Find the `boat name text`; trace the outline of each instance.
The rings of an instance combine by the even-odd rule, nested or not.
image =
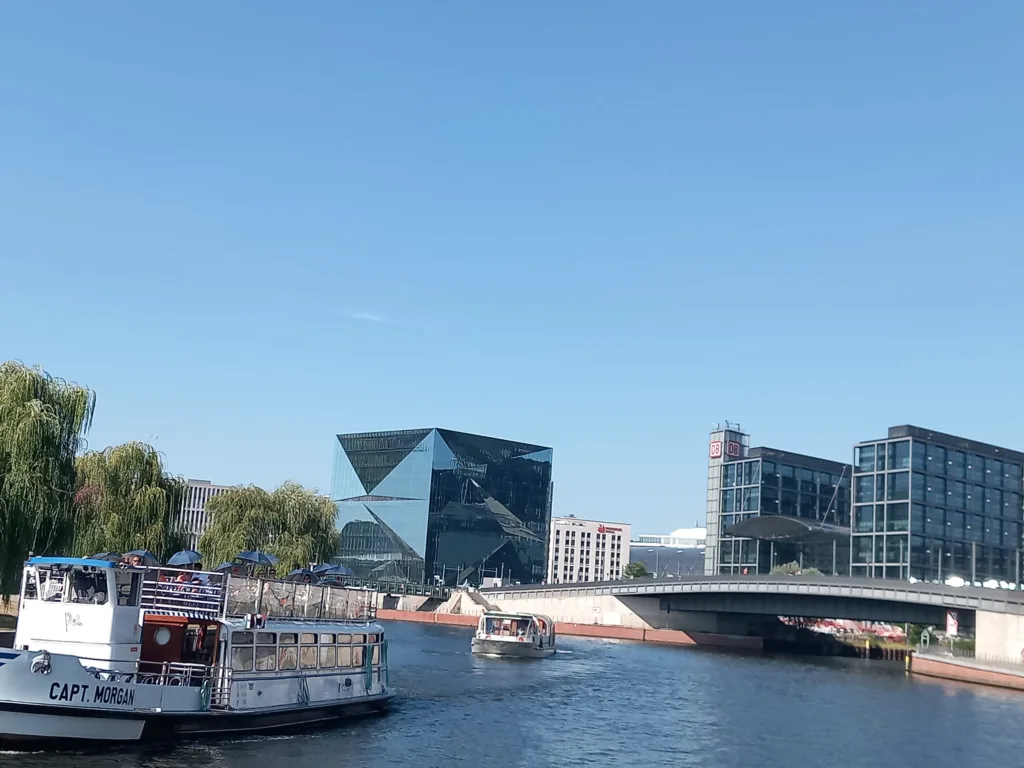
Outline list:
[[[82,703],[105,704],[113,704],[125,706],[133,706],[135,694],[134,689],[108,685],[72,684],[54,682],[50,687],[49,696],[50,700]]]

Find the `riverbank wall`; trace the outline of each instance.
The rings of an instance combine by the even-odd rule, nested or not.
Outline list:
[[[1019,670],[1010,669],[996,664],[990,664],[972,659],[952,657],[941,657],[928,654],[924,655],[914,652],[908,661],[908,669],[910,673],[926,677],[978,684],[1007,689],[1024,691],[1024,666]]]
[[[689,632],[671,629],[640,628],[555,621],[557,635],[622,640],[688,646],[727,648],[759,651],[762,647],[762,639],[757,637],[734,636],[711,633]],[[414,611],[378,609],[376,618],[387,621],[399,621],[476,628],[480,616],[429,611]]]

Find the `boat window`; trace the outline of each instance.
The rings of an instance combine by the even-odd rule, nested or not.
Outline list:
[[[332,645],[330,646],[321,646],[319,650],[319,666],[322,668],[334,668],[336,665],[336,648]]]
[[[80,567],[74,567],[70,573],[72,589],[69,594],[69,602],[84,604],[105,604],[107,600],[107,583],[106,572],[87,571]]]
[[[253,667],[253,659],[254,649],[251,647],[237,647],[232,649],[231,662],[233,671],[252,671]]]
[[[118,606],[138,606],[140,602],[140,595],[142,578],[140,573],[119,568],[114,571],[115,584],[117,593]]]
[[[237,631],[232,633],[231,640],[232,645],[249,645],[253,644],[253,633],[251,632]]]
[[[372,644],[373,643],[377,643],[378,641],[378,635],[374,634],[370,634],[372,635],[368,635],[368,642]]]
[[[23,579],[23,586],[22,599],[38,599],[37,577],[35,568],[29,567],[24,570]]]
[[[340,645],[347,645],[351,643],[351,636],[347,634],[337,634],[337,643]]]
[[[315,644],[317,641],[316,634],[312,633],[301,633],[301,644]]]
[[[61,602],[63,599],[64,583],[64,575],[58,571],[55,571],[48,568],[40,568],[38,572],[39,574],[39,588],[41,599],[48,602]]]
[[[256,635],[256,643],[259,645],[271,645],[276,644],[276,633],[268,632],[258,632]]]
[[[300,654],[300,666],[304,669],[315,669],[317,666],[317,646],[302,646]]]
[[[363,644],[366,640],[366,636],[362,634],[353,635],[353,643],[358,644]]]
[[[322,644],[334,644],[335,640],[335,634],[328,634],[324,633],[319,635],[319,642]]]
[[[277,652],[276,646],[258,646],[256,649],[256,657],[255,667],[257,671],[274,671]]]
[[[287,647],[288,646],[279,648],[278,663],[279,670],[295,670],[297,666],[297,650],[295,646]]]
[[[337,667],[348,667],[352,666],[351,660],[352,654],[352,649],[347,646],[341,646],[337,648]]]
[[[364,663],[364,646],[354,646],[351,648],[352,654],[352,666],[361,667]]]
[[[279,633],[279,644],[284,645],[293,645],[297,644],[298,636],[296,633]]]
[[[381,661],[381,654],[380,650],[381,646],[378,644],[372,645],[372,663],[375,665],[379,665]]]

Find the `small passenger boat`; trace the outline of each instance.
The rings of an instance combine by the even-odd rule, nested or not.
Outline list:
[[[121,566],[99,559],[33,557],[24,567],[18,625],[12,650],[0,649],[0,745],[9,746],[34,742],[48,747],[70,742],[129,742],[206,735],[258,732],[325,723],[347,717],[385,712],[393,695],[387,681],[387,640],[375,618],[376,594],[370,591],[170,568]]]
[[[555,625],[553,620],[543,615],[523,613],[509,613],[489,611],[481,615],[475,635],[471,643],[472,654],[526,658],[539,658],[552,655],[555,651]]]

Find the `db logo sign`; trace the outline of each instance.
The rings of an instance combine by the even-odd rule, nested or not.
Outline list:
[[[722,450],[723,446],[721,441],[712,441],[710,444],[710,449],[709,454],[710,458],[722,458]]]
[[[739,457],[741,452],[740,443],[735,441],[729,441],[726,446],[727,452],[727,456],[732,457]]]

